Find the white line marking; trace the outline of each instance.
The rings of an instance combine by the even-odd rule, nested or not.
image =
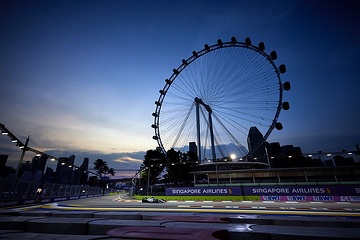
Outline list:
[[[285,201],[285,203],[294,204],[298,203],[299,202],[293,201]]]

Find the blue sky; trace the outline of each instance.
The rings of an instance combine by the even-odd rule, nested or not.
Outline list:
[[[106,160],[110,166],[119,169],[135,169],[141,164],[145,151],[156,147],[151,126],[153,119],[151,115],[164,82],[181,63],[181,59],[188,58],[193,50],[201,50],[205,43],[214,44],[218,38],[228,42],[233,35],[240,41],[249,36],[254,43],[263,41],[266,45],[266,51],[276,50],[279,58],[276,62],[286,64],[287,71],[282,80],[291,82],[292,90],[284,94],[284,100],[290,102],[290,111],[282,111],[279,119],[285,128],[281,131],[273,131],[268,140],[272,142],[278,141],[283,145],[291,144],[302,147],[303,152],[354,150],[356,144],[360,144],[360,93],[360,71],[359,64],[360,48],[359,13],[360,5],[355,1],[285,1],[188,1],[66,1],[1,1],[0,6],[0,121],[22,139],[30,135],[30,146],[60,157],[74,154],[79,166],[84,157],[89,157],[91,163],[98,158]],[[14,166],[21,153],[4,137],[0,137],[0,149],[2,154],[10,154],[8,164]],[[32,159],[33,153],[27,153],[25,158]]]

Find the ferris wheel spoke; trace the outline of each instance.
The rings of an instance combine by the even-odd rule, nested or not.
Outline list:
[[[179,129],[179,131],[172,145],[173,147],[176,146],[177,143],[182,133],[185,128],[187,122],[189,118],[190,114],[192,111],[195,105],[194,103],[193,106],[192,104],[183,122]]]
[[[236,138],[226,126],[222,122],[218,116],[214,114],[214,118],[217,119],[217,120],[221,126],[225,131],[227,134],[231,139],[231,140],[235,142],[238,147],[243,147],[243,146]]]

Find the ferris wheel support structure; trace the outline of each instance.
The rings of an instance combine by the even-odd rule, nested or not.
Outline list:
[[[198,156],[200,160],[201,158],[201,147],[200,128],[200,122],[199,105],[203,105],[206,110],[207,110],[208,114],[209,127],[210,135],[211,147],[212,153],[212,157],[213,161],[216,161],[216,156],[214,140],[214,136],[212,120],[212,110],[210,106],[204,103],[202,99],[200,99],[197,97],[195,97],[194,102],[195,100],[196,109],[196,113],[197,133],[197,140]]]

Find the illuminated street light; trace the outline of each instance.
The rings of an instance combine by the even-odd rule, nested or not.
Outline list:
[[[234,154],[230,154],[230,158],[231,160],[235,160],[236,159],[236,155]]]

